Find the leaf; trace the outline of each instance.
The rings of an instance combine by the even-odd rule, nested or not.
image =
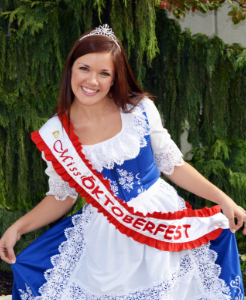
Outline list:
[[[232,16],[235,15],[235,11],[234,10],[230,10],[232,11],[228,12],[228,16]]]
[[[208,8],[206,4],[201,2],[200,4],[200,8],[201,7],[203,12],[206,13],[208,10]]]
[[[234,21],[233,21],[236,26],[238,23],[241,23],[239,22],[241,21],[236,18],[234,18]]]
[[[242,16],[242,14],[240,10],[238,10],[236,14],[236,18],[239,20],[241,20]]]

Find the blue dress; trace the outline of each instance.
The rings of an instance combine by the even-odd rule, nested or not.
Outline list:
[[[23,251],[17,258],[16,263],[12,265],[14,275],[13,300],[46,299],[52,299],[127,300],[134,299],[179,300],[227,300],[231,299],[244,300],[244,293],[237,247],[234,234],[228,229],[224,229],[218,238],[196,248],[177,252],[163,251],[137,242],[122,234],[88,203],[83,209],[73,216],[65,219],[42,235]],[[109,140],[102,143],[90,146],[83,146],[83,152],[93,166],[110,181],[111,188],[117,197],[127,202],[133,209],[144,213],[157,211],[164,212],[174,212],[186,209],[186,203],[177,193],[174,188],[160,178],[160,171],[166,174],[171,174],[175,166],[183,165],[182,155],[170,138],[166,130],[162,128],[160,117],[155,107],[149,99],[144,99],[130,114],[121,113],[122,121],[122,130],[118,135]],[[46,172],[49,176],[50,190],[47,194],[55,195],[57,200],[65,200],[68,195],[76,197],[76,192],[56,174],[51,164],[47,161],[48,167]]]

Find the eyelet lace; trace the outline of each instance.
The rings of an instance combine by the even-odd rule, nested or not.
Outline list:
[[[144,147],[148,144],[145,138],[146,135],[150,135],[151,130],[149,124],[148,124],[146,115],[144,114],[145,110],[144,105],[140,102],[134,109],[131,113],[122,113],[122,128],[121,132],[112,138],[101,143],[89,146],[83,146],[82,150],[86,157],[90,162],[92,164],[93,168],[100,172],[105,168],[109,169],[113,169],[115,164],[122,165],[126,159],[132,159],[136,157],[139,153],[140,147]]]
[[[155,162],[159,171],[164,173],[165,174],[170,175],[173,173],[175,165],[176,166],[180,166],[184,165],[184,160],[183,162],[182,154],[174,142],[171,140],[168,148],[156,154],[155,152],[154,156]]]
[[[57,201],[58,200],[63,201],[69,196],[74,199],[77,198],[78,194],[79,193],[76,193],[75,189],[69,186],[69,183],[61,180],[55,180],[51,178],[50,177],[48,182],[49,184],[49,192],[46,193],[46,195],[54,195]]]

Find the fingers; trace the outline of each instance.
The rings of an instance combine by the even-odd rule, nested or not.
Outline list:
[[[0,247],[0,258],[4,261],[10,264],[10,261],[8,257],[8,253],[6,248],[4,247]]]
[[[235,227],[235,231],[236,231],[243,226],[243,218],[237,218],[237,223]]]
[[[244,222],[243,234],[246,234],[246,212],[242,207],[238,207],[240,208],[240,210],[237,215],[237,217],[236,215],[238,221],[237,224],[237,229],[241,228],[243,225]]]
[[[234,233],[235,232],[244,225],[243,232],[243,234],[246,234],[246,211],[241,207],[237,207],[240,209],[236,211],[238,212],[234,214],[237,219],[237,223],[235,226],[234,217],[233,219],[233,223],[232,221],[231,223],[229,218],[229,223],[231,231],[232,232]],[[234,222],[235,228],[233,225]]]
[[[13,247],[10,246],[6,247],[2,246],[1,248],[0,246],[0,258],[4,261],[10,264],[12,264],[16,262],[16,257],[14,252]]]
[[[245,236],[246,232],[246,213],[244,210],[244,221],[243,219],[244,223],[243,233]]]
[[[236,231],[243,226],[243,223],[245,219],[245,215],[246,216],[244,211],[241,211],[239,215],[235,217],[237,217],[237,223],[235,227]]]
[[[16,259],[13,247],[11,246],[7,246],[8,256],[11,264],[14,264],[16,261]]]
[[[229,226],[232,233],[235,233],[236,231],[236,226],[234,221],[234,217],[230,217],[228,218],[229,222]]]

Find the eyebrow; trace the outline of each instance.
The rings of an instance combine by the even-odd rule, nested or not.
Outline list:
[[[80,62],[77,64],[81,64],[88,68],[90,68],[90,66]],[[103,69],[100,71],[113,71],[110,69]]]
[[[89,68],[89,67],[90,66],[83,63],[79,62],[76,64],[81,64]]]

